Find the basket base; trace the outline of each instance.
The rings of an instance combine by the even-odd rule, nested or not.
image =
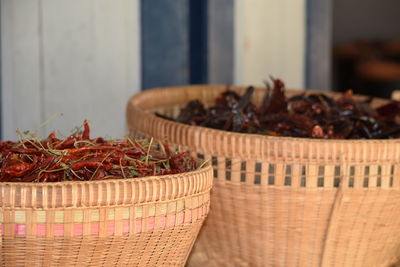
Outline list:
[[[0,253],[0,266],[7,266],[119,266],[183,266],[185,262],[194,240],[198,233],[202,224],[202,219],[190,224],[186,224],[166,229],[155,230],[151,232],[145,232],[129,235],[106,237],[90,237],[90,236],[67,238],[25,237],[20,237],[9,239],[3,237],[2,242],[2,249]]]
[[[388,267],[393,265],[400,254],[399,232],[391,230],[397,228],[400,222],[397,218],[382,222],[382,214],[392,214],[395,209],[400,198],[400,192],[396,190],[362,190],[358,191],[350,189],[342,193],[339,205],[332,214],[334,200],[336,199],[336,189],[320,188],[306,190],[301,188],[279,187],[260,188],[260,192],[256,192],[257,187],[215,182],[211,200],[211,210],[197,241],[188,262],[188,267],[216,266],[331,266]],[[335,224],[328,229],[328,223],[331,219]],[[325,237],[330,229],[330,241]],[[346,220],[342,219],[347,213]]]

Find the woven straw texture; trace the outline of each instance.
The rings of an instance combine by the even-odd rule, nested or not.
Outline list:
[[[400,254],[400,140],[322,140],[265,136],[234,133],[186,125],[165,120],[154,116],[155,111],[171,116],[176,116],[181,108],[190,100],[198,99],[211,104],[217,95],[224,90],[225,86],[190,86],[148,90],[130,98],[127,109],[127,121],[130,134],[136,136],[150,136],[167,141],[174,146],[191,151],[196,156],[210,160],[214,170],[214,185],[211,197],[211,210],[190,258],[188,266],[389,266]],[[264,90],[256,89],[254,101],[261,100]],[[245,88],[233,88],[243,94]],[[383,100],[375,100],[375,105]]]
[[[37,183],[0,183],[0,265],[5,266],[172,266],[183,266],[209,209],[209,196],[212,183],[212,171],[210,166],[195,171],[181,174],[130,179],[122,179],[86,182]]]

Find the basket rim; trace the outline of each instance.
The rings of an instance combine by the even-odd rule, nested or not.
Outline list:
[[[218,134],[223,134],[227,137],[236,138],[234,137],[249,138],[253,139],[258,138],[262,140],[275,140],[293,142],[308,142],[317,143],[354,144],[400,144],[400,138],[394,139],[319,139],[299,137],[277,136],[267,136],[259,134],[247,133],[241,133],[222,130],[202,126],[190,125],[174,121],[167,120],[156,116],[152,113],[138,107],[137,102],[147,95],[151,94],[158,91],[165,91],[171,89],[186,91],[190,89],[201,90],[208,88],[226,88],[226,85],[216,84],[210,84],[206,85],[188,85],[168,87],[156,87],[147,89],[130,97],[127,105],[130,106],[137,111],[150,117],[155,120],[172,125],[178,125],[185,128],[195,129],[200,131]],[[309,90],[287,89],[290,92],[317,92],[321,93],[323,91]],[[247,88],[246,86],[231,86],[230,89],[242,89]],[[264,89],[260,87],[254,87],[258,90]],[[355,95],[362,97],[368,97],[364,95]],[[388,100],[375,97],[378,100]],[[334,94],[337,92],[330,92],[327,94]]]
[[[56,186],[79,185],[83,185],[88,184],[92,185],[109,183],[122,182],[144,182],[161,180],[165,179],[172,178],[178,179],[189,175],[194,176],[198,174],[205,173],[209,171],[212,168],[210,163],[206,163],[205,165],[197,169],[192,171],[174,174],[161,175],[155,176],[149,176],[134,178],[119,178],[102,180],[90,181],[72,181],[50,182],[40,182],[36,183],[28,182],[0,182],[0,186],[33,186],[31,187],[38,186]]]

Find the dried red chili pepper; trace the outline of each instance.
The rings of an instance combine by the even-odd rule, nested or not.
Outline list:
[[[178,172],[183,172],[184,170],[189,169],[195,168],[196,163],[195,163],[194,159],[190,156],[190,154],[186,152],[182,152],[171,157],[170,160],[170,164],[173,169],[180,171]]]
[[[92,168],[97,168],[101,166],[102,164],[101,162],[97,161],[92,161],[86,160],[88,161],[80,161],[71,165],[70,168],[73,170],[77,170],[81,169],[85,167]]]
[[[65,153],[72,154],[85,153],[89,151],[95,151],[93,150],[104,151],[108,150],[115,151],[122,151],[122,148],[114,146],[88,146],[90,147],[86,147],[74,148],[66,149]]]
[[[90,128],[88,120],[85,120],[84,123],[84,130],[82,135],[82,139],[87,140],[91,139],[90,138]]]
[[[24,139],[18,142],[0,142],[0,182],[57,182],[67,180],[75,181],[88,180],[98,180],[114,178],[127,178],[177,173],[194,170],[197,166],[195,161],[187,155],[172,153],[166,146],[162,149],[148,141],[138,142],[130,140],[108,141],[101,137],[90,140],[90,129],[88,121],[84,121],[84,132],[72,135],[63,140],[58,139],[53,131],[46,139],[41,141],[34,138]],[[165,164],[172,161],[172,164]]]
[[[7,167],[3,170],[4,172],[5,173],[11,176],[17,177],[21,177],[22,176],[31,170],[32,166],[32,164],[28,163],[17,163]]]

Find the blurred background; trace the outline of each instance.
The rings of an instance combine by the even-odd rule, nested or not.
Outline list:
[[[351,88],[356,92],[389,98],[392,90],[400,89],[400,15],[400,0],[374,1],[370,0],[115,0],[1,0],[1,72],[1,139],[15,139],[15,129],[34,129],[54,115],[62,112],[63,116],[52,120],[41,129],[42,135],[56,128],[66,134],[85,119],[91,120],[94,135],[121,136],[125,131],[125,106],[130,96],[151,87],[193,84],[213,84],[262,85],[269,75],[283,79],[288,88],[342,91]]]
[[[350,88],[357,93],[390,98],[392,90],[400,88],[400,27],[394,25],[400,25],[400,1],[396,0],[386,0],[382,2],[373,0],[335,0],[333,7],[333,83],[332,88],[341,91]]]

